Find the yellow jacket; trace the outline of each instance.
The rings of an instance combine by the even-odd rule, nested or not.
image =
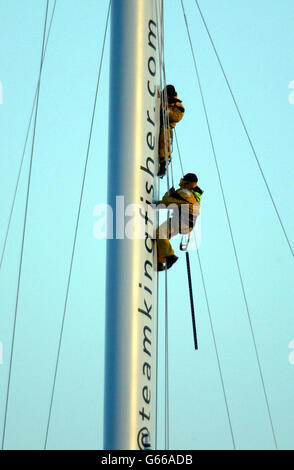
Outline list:
[[[181,217],[181,206],[184,205],[189,206],[189,226],[192,228],[195,224],[197,216],[200,214],[200,205],[201,193],[197,193],[197,189],[193,190],[180,188],[176,190],[172,189],[163,196],[161,203],[168,207],[171,204],[176,204],[179,208],[179,217]]]
[[[185,110],[184,105],[183,107],[182,101],[175,97],[168,99],[167,108],[168,106],[168,118],[169,124],[172,129],[175,128],[177,122],[179,122],[183,117]],[[163,125],[163,116],[162,105],[161,108],[161,125]]]
[[[182,119],[185,111],[184,107],[181,101],[176,98],[173,102],[169,102],[168,104],[168,108],[169,122],[171,127],[174,128],[176,124],[177,123]]]

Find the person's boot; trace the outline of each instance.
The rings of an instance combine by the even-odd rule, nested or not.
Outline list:
[[[158,176],[162,178],[164,175],[165,177],[166,171],[166,167],[165,160],[164,162],[160,162],[158,174]]]
[[[163,263],[158,262],[157,265],[157,271],[160,272],[165,270],[165,264]]]
[[[178,259],[179,258],[175,255],[171,255],[171,256],[166,257],[166,264],[168,270]]]

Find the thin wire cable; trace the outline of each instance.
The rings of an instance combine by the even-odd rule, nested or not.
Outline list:
[[[184,6],[183,0],[181,0],[182,8],[183,12],[192,54],[200,93],[210,139],[212,149],[217,172],[227,220],[231,239],[236,262],[238,272],[246,310],[251,333],[252,338],[261,381],[268,414],[273,437],[276,449],[278,449],[276,436],[275,432],[270,408],[263,375],[256,341],[254,332],[246,293],[238,255],[234,237],[230,218],[222,181],[222,179],[218,162],[213,138],[210,123],[206,106],[201,82],[199,72],[196,61],[196,58],[192,42]]]
[[[168,324],[168,281],[167,262],[165,265],[165,450],[169,450],[169,437],[170,433],[169,422],[169,359]],[[166,85],[165,58],[164,47],[165,49],[164,36],[164,4],[162,1],[162,19],[161,23],[162,39],[162,66],[164,86],[164,94],[163,92],[164,100],[164,127],[165,147],[167,175],[167,190],[169,191],[170,187],[169,180],[169,176],[167,142],[167,135],[170,142],[170,129],[168,109],[168,101]],[[169,238],[170,211],[167,212],[167,238]],[[173,184],[173,178],[172,165],[171,170],[172,186]]]
[[[167,186],[167,190],[171,189],[170,188],[169,168],[168,153],[168,140],[170,145],[170,135],[169,126],[168,119],[169,121],[168,112],[168,100],[166,86],[166,82],[164,78],[163,80],[163,90],[162,94],[163,98],[162,114],[163,118],[163,126],[164,142],[166,161],[166,166]],[[162,61],[162,70],[164,70],[164,61]],[[172,184],[173,186],[173,175],[171,170]],[[162,35],[162,42],[163,40],[163,33]],[[164,48],[164,44],[162,48],[163,49]],[[171,169],[172,171],[172,166]]]
[[[40,81],[40,72],[39,75],[31,111],[23,149],[16,182],[11,206],[9,215],[8,222],[5,234],[4,242],[1,254],[0,263],[0,270],[1,270],[5,253],[11,222],[15,204],[20,178],[21,173],[25,154],[29,135],[32,121],[34,113],[37,96],[38,89]],[[46,42],[42,59],[42,65],[45,58],[46,52],[51,30],[57,0],[55,0],[54,5],[52,11]]]
[[[158,353],[159,331],[159,317],[158,313],[159,313],[158,303],[159,281],[159,277],[157,274],[157,288],[156,311],[156,355],[157,359],[156,364],[156,398],[158,395],[158,378],[159,374],[158,369]],[[156,422],[155,429],[155,449],[158,449],[158,398],[157,397],[155,406],[155,418]],[[160,72],[160,91],[162,90],[161,81],[161,55],[160,39],[159,34],[157,34],[158,54],[158,58],[160,66],[159,68]],[[155,198],[158,202],[160,194],[160,180],[158,177],[158,185],[156,185],[156,196]],[[159,19],[158,10],[158,2],[153,3],[153,7],[155,6],[156,23],[159,27],[158,17]],[[154,260],[156,267],[157,265],[157,247],[155,243],[156,248]],[[159,224],[159,215],[157,212],[156,217],[156,221],[157,227]],[[157,140],[158,150],[158,156],[159,154],[159,144]]]
[[[197,254],[197,256],[201,277],[204,294],[209,318],[210,325],[214,346],[218,367],[221,383],[225,404],[227,415],[230,431],[232,442],[235,451],[236,449],[236,441],[233,429],[232,421],[228,401],[221,363],[217,344],[215,331],[212,316],[211,310],[209,302],[208,295],[205,278],[200,255],[199,253],[197,239],[196,234],[194,229],[193,232]],[[176,141],[182,174],[184,177],[184,171],[181,154],[177,137],[176,135]]]
[[[159,76],[160,80],[160,90],[163,90],[163,84],[162,86],[163,81],[162,76],[162,62],[163,64],[162,55],[162,47],[161,43],[162,37],[162,19],[163,19],[162,15],[158,13],[158,9],[162,11],[163,6],[162,2],[155,2],[155,7],[156,21],[159,26],[160,24],[160,34],[157,35],[158,50],[159,68],[160,72]],[[156,404],[156,436],[155,440],[156,444],[156,448],[158,448],[158,439],[157,424],[158,420],[157,407],[157,399]],[[156,363],[156,391],[158,396],[158,360]],[[157,358],[158,356],[158,324],[159,326],[158,319],[158,298],[157,301]],[[158,178],[158,183],[156,200],[159,201],[160,191],[160,181]],[[157,298],[158,296],[159,280],[159,276],[157,276]],[[167,185],[169,189],[169,180],[168,169],[167,171]],[[165,152],[167,152],[166,141],[166,135],[165,138]],[[159,223],[159,213],[157,216],[157,226]],[[166,428],[166,419],[165,422],[165,435],[167,435]],[[161,17],[159,22],[159,15]]]
[[[213,39],[199,4],[197,0],[195,0],[196,5],[198,9],[209,38],[217,59],[221,69],[230,93],[234,103],[241,122],[254,156],[263,180],[275,211],[286,240],[293,257],[294,257],[294,251],[289,239],[287,232],[281,217],[277,206],[275,202],[266,177],[258,156],[245,122],[236,98],[234,94],[221,60],[217,50]]]
[[[68,301],[70,284],[74,259],[80,216],[83,197],[88,164],[91,143],[97,103],[100,80],[105,47],[110,13],[111,4],[111,0],[110,0],[107,14],[106,23],[104,34],[102,50],[100,59],[97,83],[96,88],[89,135],[86,156],[84,167],[81,189],[76,222],[69,270],[67,284],[63,314],[58,346],[57,356],[52,387],[49,410],[47,424],[45,439],[44,449],[47,449],[48,438],[51,419],[54,396],[59,362],[64,329],[67,306]]]
[[[165,287],[166,285],[165,294],[165,350],[165,450],[169,450],[169,367],[168,354],[169,350],[168,335],[168,280],[167,267],[165,270]]]
[[[160,84],[161,90],[163,89],[162,111],[163,121],[164,143],[166,156],[168,152],[167,139],[168,119],[168,106],[166,88],[166,83],[163,84],[165,75],[164,52],[164,12],[163,1],[161,1],[160,22],[160,33],[161,41],[158,41],[160,64]],[[165,271],[165,449],[169,450],[169,375],[168,352],[168,284],[167,265]],[[168,192],[170,187],[169,180],[169,176],[168,159],[166,160],[167,178],[167,190]],[[169,213],[168,211],[166,224],[167,226],[167,238],[169,234]],[[157,23],[159,16],[156,3],[156,9]]]
[[[169,170],[168,145],[168,140],[170,145],[170,150],[171,150],[170,127],[168,107],[168,99],[166,87],[166,81],[165,58],[164,31],[164,7],[162,1],[161,18],[161,44],[160,49],[161,53],[160,56],[161,58],[160,69],[162,72],[162,77],[160,73],[161,89],[163,88],[163,102],[162,113],[163,119],[164,141],[165,153],[166,157],[167,183],[168,191],[170,187]],[[172,157],[170,154],[171,170],[170,168],[171,174],[172,186],[174,186],[174,182],[172,161]]]
[[[34,152],[36,131],[38,114],[39,104],[40,88],[41,80],[39,80],[38,84],[35,115],[34,122],[32,142],[29,171],[27,187],[26,200],[21,248],[20,261],[19,265],[17,287],[15,308],[12,339],[9,367],[7,391],[6,397],[2,441],[2,451],[4,448],[6,433],[7,417],[10,393],[10,389],[12,366],[14,353],[14,349],[16,329],[18,309],[20,287],[23,262],[23,258],[25,239],[27,222],[27,218],[29,201],[31,181],[32,167]],[[42,73],[44,52],[46,31],[48,15],[49,0],[46,1],[46,9],[42,43],[42,48],[40,70],[40,78]]]
[[[172,186],[174,186],[173,164],[172,157],[172,144],[170,134],[171,134],[170,130],[171,128],[169,118],[168,105],[167,88],[166,90],[167,83],[166,78],[165,57],[164,31],[164,18],[162,21],[162,61],[163,79],[164,87],[165,93],[164,91],[165,109],[165,115],[164,113],[166,132],[168,129],[168,137],[170,148],[170,160],[171,168],[170,170],[171,174]],[[168,163],[169,165],[167,147],[165,150],[167,157],[166,163],[167,167],[167,174],[168,172]],[[166,137],[165,140],[166,141]]]
[[[204,276],[201,260],[198,248],[197,249],[197,256],[201,275],[202,283],[204,291],[206,303],[209,316],[210,326],[212,334],[215,351],[219,370],[221,382],[225,403],[231,436],[234,450],[237,450],[236,445],[236,441],[233,429],[231,416],[229,408],[228,400],[224,382],[223,373],[221,365],[220,358],[217,345],[215,332],[213,324],[211,311],[207,293],[206,282]],[[197,247],[197,241],[195,232],[194,231],[195,243]]]
[[[175,137],[177,149],[179,157],[179,158],[182,174],[184,177],[184,172],[181,156],[179,147],[178,140],[176,132],[176,129],[175,131]]]

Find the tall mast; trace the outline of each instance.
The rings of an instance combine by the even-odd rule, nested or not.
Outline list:
[[[155,247],[150,235],[128,239],[132,213],[132,204],[141,204],[141,220],[145,221],[148,205],[158,197],[157,159],[158,151],[157,147],[159,127],[159,106],[158,91],[160,84],[160,70],[159,55],[160,27],[158,19],[160,15],[159,0],[112,0],[111,25],[110,106],[109,131],[108,198],[108,205],[113,209],[113,239],[107,240],[106,317],[104,420],[104,449],[155,449],[156,432],[157,326],[157,281]]]

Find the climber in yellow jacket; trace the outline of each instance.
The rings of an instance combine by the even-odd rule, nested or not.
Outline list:
[[[179,233],[183,234],[187,234],[191,232],[195,225],[197,217],[200,212],[200,202],[203,192],[198,186],[198,179],[196,175],[192,173],[187,173],[180,181],[179,187],[176,191],[173,187],[169,192],[167,192],[158,204],[166,206],[174,209],[172,218],[168,221],[159,226],[156,232],[157,248],[158,271],[162,271],[166,268],[169,269],[178,259],[173,250],[169,239]]]
[[[159,150],[159,169],[158,176],[164,176],[166,172],[166,167],[170,159],[171,151],[171,146],[173,135],[173,130],[178,122],[182,119],[185,111],[182,101],[177,98],[177,93],[173,85],[167,85],[165,89],[163,90],[161,98],[160,123]],[[167,113],[164,112],[165,100],[167,100]]]

